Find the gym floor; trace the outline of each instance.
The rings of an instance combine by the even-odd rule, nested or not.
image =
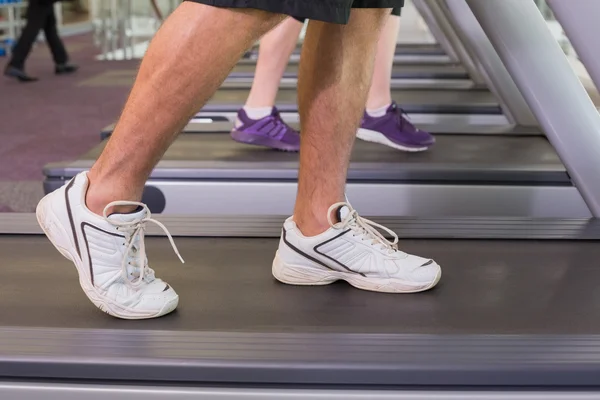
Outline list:
[[[98,51],[90,34],[64,38],[72,60],[81,66],[80,72],[72,76],[54,76],[52,61],[45,44],[38,44],[28,60],[27,71],[40,78],[39,82],[24,85],[8,79],[0,79],[0,190],[0,212],[32,212],[43,194],[42,183],[42,167],[50,162],[74,159],[100,142],[100,129],[114,121],[119,114],[130,88],[139,61],[102,62],[95,59]],[[127,71],[128,81],[113,79],[115,74],[122,70]],[[4,66],[6,58],[0,56],[0,65]]]

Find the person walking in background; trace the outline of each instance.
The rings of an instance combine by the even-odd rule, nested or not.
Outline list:
[[[26,14],[27,22],[13,50],[11,59],[8,64],[4,72],[5,76],[17,79],[22,82],[30,82],[37,81],[37,78],[28,75],[25,71],[25,62],[40,31],[43,30],[47,42],[52,54],[55,64],[55,74],[69,74],[74,72],[79,68],[75,65],[70,63],[67,52],[58,32],[56,16],[54,10],[54,4],[59,0],[29,0],[29,3]]]

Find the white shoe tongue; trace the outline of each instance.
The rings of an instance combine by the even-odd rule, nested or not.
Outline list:
[[[350,208],[347,206],[342,206],[340,207],[339,207],[336,214],[337,214],[338,222],[340,222],[342,221],[348,216],[350,212]]]
[[[131,213],[122,214],[120,213],[115,213],[108,216],[108,219],[112,221],[124,222],[125,223],[132,222],[140,220],[144,218],[146,214],[145,208],[138,207],[140,208]]]

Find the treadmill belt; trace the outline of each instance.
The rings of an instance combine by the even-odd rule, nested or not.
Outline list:
[[[448,135],[437,136],[435,145],[430,151],[419,153],[406,153],[384,146],[359,140],[355,144],[348,175],[348,182],[366,180],[404,182],[498,182],[570,185],[570,180],[557,154],[544,137],[524,137],[457,135]],[[298,154],[273,151],[268,149],[238,143],[230,139],[229,135],[207,133],[200,135],[180,135],[167,151],[153,172],[150,178],[173,179],[212,179],[293,180],[297,178]],[[76,162],[52,164],[44,169],[47,177],[69,177],[91,166],[103,150],[105,143],[101,143]]]
[[[583,334],[600,331],[600,319],[588,317],[600,314],[600,302],[596,298],[600,290],[600,268],[587,261],[600,259],[600,247],[596,242],[466,241],[434,241],[402,240],[402,250],[436,259],[444,269],[439,288],[417,295],[389,295],[358,290],[344,283],[321,287],[297,287],[278,284],[271,275],[271,264],[278,245],[278,239],[202,238],[176,238],[176,243],[186,263],[180,264],[165,237],[146,239],[149,260],[158,275],[175,288],[181,297],[180,310],[165,318],[143,321],[121,321],[100,312],[87,299],[79,285],[74,266],[60,255],[44,236],[17,237],[1,237],[0,248],[4,263],[0,273],[3,289],[0,293],[0,322],[4,326],[61,328],[131,329],[280,332],[398,333],[441,334],[553,334]]]
[[[408,113],[477,114],[501,114],[502,110],[493,94],[487,90],[419,90],[391,89],[392,98]],[[202,112],[237,112],[244,105],[249,93],[249,89],[232,89],[222,88],[216,92],[207,104],[203,107]],[[283,112],[297,112],[297,91],[293,88],[281,89],[277,92],[276,103],[278,109]]]
[[[470,78],[463,67],[459,65],[455,65],[415,64],[394,64],[392,71],[392,78],[399,79],[468,79]],[[256,66],[252,64],[241,63],[236,65],[231,72],[230,76],[234,77],[253,76]],[[288,64],[283,77],[296,77],[298,74],[298,64]]]
[[[515,241],[402,241],[401,249],[437,260],[445,271],[437,289],[414,295],[382,294],[358,290],[342,282],[322,287],[297,287],[280,284],[272,278],[270,270],[278,239],[175,239],[186,264],[179,264],[166,238],[147,238],[147,248],[152,267],[179,292],[181,303],[177,311],[158,320],[128,321],[113,318],[95,308],[81,290],[75,270],[42,236],[3,236],[0,245],[4,263],[0,271],[0,322],[0,377],[125,380],[263,384],[450,385],[597,385],[600,357],[596,349],[600,327],[599,313],[600,269],[591,261],[600,258],[600,248],[595,242]]]

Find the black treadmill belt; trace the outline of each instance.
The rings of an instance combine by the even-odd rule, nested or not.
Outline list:
[[[579,334],[600,333],[600,319],[589,317],[600,313],[600,269],[588,260],[600,259],[600,247],[596,242],[466,241],[432,241],[402,240],[403,250],[435,259],[443,268],[443,275],[439,288],[417,295],[389,295],[357,290],[344,283],[315,288],[289,286],[277,283],[271,275],[271,266],[278,239],[244,239],[176,238],[176,243],[186,263],[180,265],[166,238],[147,238],[147,248],[151,265],[158,275],[174,287],[181,297],[180,309],[172,316],[146,321],[121,321],[100,312],[87,299],[79,285],[74,266],[60,255],[44,236],[2,237],[0,246],[4,266],[0,269],[1,292],[0,322],[3,326],[110,329],[144,329],[196,331],[382,333],[457,334]]]
[[[596,385],[600,362],[596,348],[600,331],[599,313],[600,269],[591,261],[600,258],[600,248],[595,242],[469,241],[402,241],[402,249],[436,259],[443,266],[443,277],[438,287],[428,292],[411,295],[381,294],[356,290],[343,282],[321,287],[290,287],[273,280],[270,270],[277,239],[176,239],[186,264],[179,264],[166,238],[147,238],[147,247],[152,266],[178,291],[181,301],[179,309],[167,317],[144,321],[117,320],[96,309],[82,293],[74,268],[42,237],[3,237],[0,243],[4,264],[0,271],[0,322],[0,377],[170,381],[217,382],[382,385]]]
[[[425,64],[394,64],[392,71],[392,78],[399,79],[470,79],[463,66],[453,64],[447,65]],[[230,76],[235,77],[240,77],[253,76],[256,66],[252,64],[241,63],[236,65],[231,72]],[[283,76],[286,77],[296,77],[298,74],[298,64],[288,64]]]
[[[544,137],[524,137],[456,135],[439,135],[435,146],[431,150],[421,153],[404,153],[382,145],[356,140],[348,176],[348,181],[373,180],[447,182],[460,181],[477,182],[546,183],[570,185],[570,180],[558,156]],[[152,178],[171,179],[255,179],[288,180],[297,178],[297,154],[280,152],[237,143],[224,134],[203,134],[199,135],[180,135],[168,150],[152,174]],[[45,171],[47,177],[70,176],[89,167],[98,157],[105,145],[101,143],[75,163],[64,163],[48,166]]]
[[[457,113],[480,114],[500,114],[502,111],[495,96],[489,90],[474,90],[470,91],[458,90],[419,90],[391,89],[392,98],[408,113],[445,113],[452,114]],[[202,112],[236,112],[244,105],[249,94],[249,89],[228,89],[222,88],[216,92],[207,104],[203,107]],[[278,91],[275,103],[281,112],[297,112],[297,91],[293,89],[282,89]]]

